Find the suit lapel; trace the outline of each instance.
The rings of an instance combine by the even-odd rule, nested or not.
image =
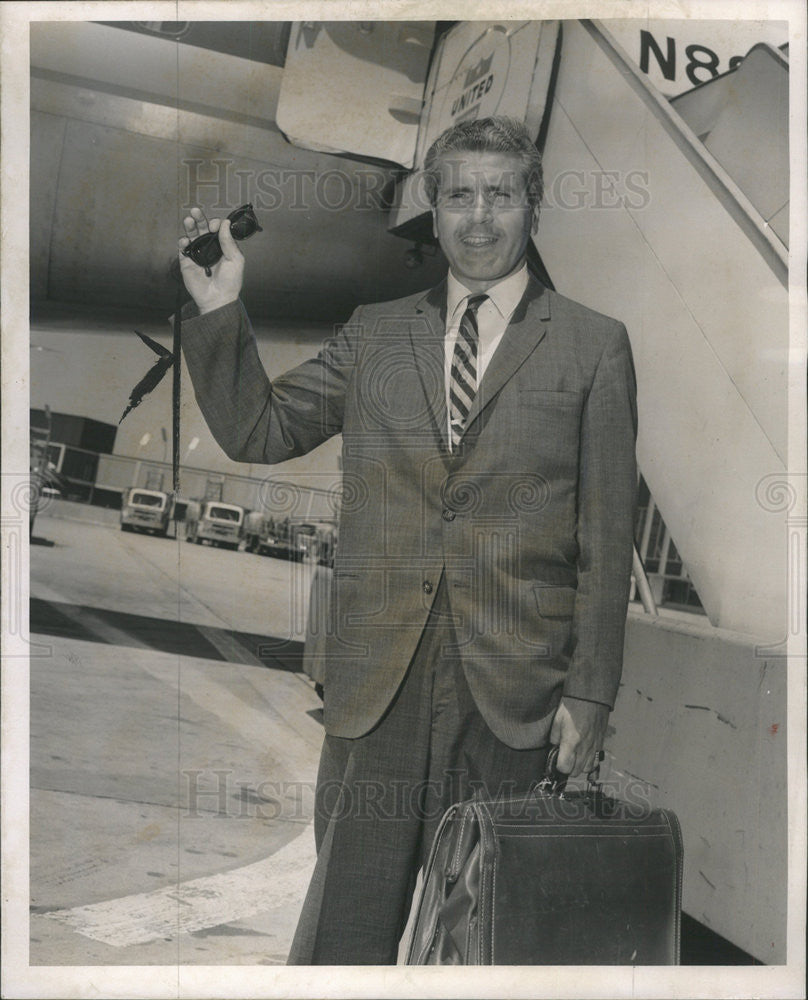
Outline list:
[[[411,325],[410,334],[415,361],[429,407],[444,449],[448,449],[444,370],[444,351],[446,296],[446,280],[431,290],[416,304],[416,313],[421,321]]]
[[[494,398],[545,336],[550,319],[549,295],[543,285],[531,276],[525,294],[517,307],[505,332],[485,372],[472,404],[466,426],[466,432],[475,419]]]
[[[525,294],[517,307],[505,332],[486,370],[471,407],[466,427],[467,431],[476,418],[495,397],[544,337],[549,326],[550,314],[548,290],[531,275]],[[444,449],[448,451],[448,440],[444,372],[444,352],[446,297],[446,280],[423,295],[416,305],[416,314],[423,322],[412,324],[410,330],[413,353],[427,402]]]

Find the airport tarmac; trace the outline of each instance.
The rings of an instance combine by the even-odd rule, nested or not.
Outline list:
[[[69,518],[92,516],[92,509],[62,504],[37,516],[31,553],[31,636],[40,655],[31,656],[30,815],[31,965],[283,964],[313,865],[313,789],[322,736],[320,700],[300,667],[310,566],[118,530],[119,526]]]
[[[312,822],[315,777],[323,733],[321,703],[301,664],[312,566],[120,530],[115,512],[58,501],[36,516],[30,559],[30,966],[283,965],[286,959],[315,858]],[[755,960],[683,913],[682,965],[747,965]]]

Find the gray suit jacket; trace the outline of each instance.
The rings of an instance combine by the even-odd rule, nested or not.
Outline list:
[[[231,459],[272,464],[305,453],[333,434],[342,432],[344,491],[326,651],[325,725],[328,733],[355,738],[375,727],[399,687],[425,624],[439,579],[444,573],[462,664],[476,703],[496,737],[516,749],[545,744],[561,694],[613,705],[619,681],[631,567],[636,483],[636,390],[630,347],[624,326],[554,293],[532,279],[480,384],[459,453],[448,452],[443,367],[445,286],[399,300],[360,307],[317,356],[270,383],[260,362],[250,324],[239,302],[183,323],[183,347],[199,404],[216,439]]]

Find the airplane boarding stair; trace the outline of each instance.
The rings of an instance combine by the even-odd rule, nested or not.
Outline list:
[[[798,616],[799,594],[788,592],[789,505],[793,488],[787,477],[789,360],[788,264],[788,62],[780,51],[758,44],[737,69],[668,102],[657,92],[599,22],[565,22],[543,151],[548,198],[535,243],[557,290],[627,323],[638,377],[639,464],[712,624],[692,614],[629,615],[623,682],[607,745],[614,780],[678,811],[685,835],[684,910],[765,963],[785,961],[787,866],[785,637]]]
[[[745,114],[747,92],[760,94],[760,87],[741,88],[747,62],[729,76],[737,83],[703,144],[669,102],[662,99],[601,26],[581,21],[564,24],[560,61],[543,153],[550,205],[543,211],[536,246],[558,290],[627,323],[638,376],[640,426],[637,458],[712,623],[774,642],[785,637],[785,538],[783,522],[769,510],[764,495],[771,476],[783,478],[787,459],[788,298],[786,246],[718,159],[748,175],[741,183],[768,206],[782,233],[788,198],[787,102],[779,120],[759,97],[752,114]],[[718,80],[678,100],[693,120]],[[775,74],[760,72],[770,90],[787,89],[787,68],[782,85]],[[760,125],[766,125],[765,157],[745,155],[759,148]],[[744,134],[751,149],[736,148]]]

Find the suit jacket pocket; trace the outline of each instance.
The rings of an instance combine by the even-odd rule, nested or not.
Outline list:
[[[524,462],[525,441],[530,443],[533,449],[534,469],[552,484],[552,496],[557,499],[570,490],[578,479],[580,433],[583,398],[578,392],[537,389],[524,389],[519,391],[518,420],[518,446]]]
[[[540,615],[545,618],[569,618],[573,616],[577,591],[574,587],[550,585],[537,582],[533,586],[534,593]]]

